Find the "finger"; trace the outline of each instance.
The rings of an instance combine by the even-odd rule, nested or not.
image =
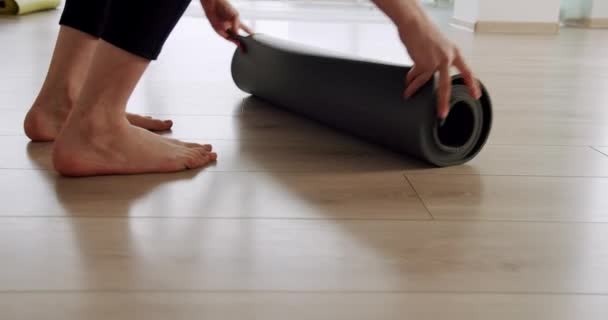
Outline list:
[[[234,30],[234,25],[233,20],[226,20],[221,24],[223,29],[228,31],[229,32],[236,32],[235,28]]]
[[[218,34],[224,38],[229,40],[230,36],[227,30],[228,29],[222,28],[217,28],[216,31]]]
[[[233,43],[238,47],[240,47],[240,42],[235,38],[231,35],[230,29],[225,29],[219,28],[221,29],[217,29],[216,32],[225,39]]]
[[[471,95],[477,99],[481,98],[481,92],[478,81],[476,79],[471,70],[468,66],[464,61],[464,60],[459,53],[454,61],[454,65],[460,72],[466,84],[469,89]]]
[[[255,33],[254,32],[248,25],[244,24],[241,21],[240,23],[240,27],[246,32],[251,35]]]
[[[445,64],[440,68],[439,73],[439,79],[438,106],[437,104],[438,111],[438,115],[440,119],[444,119],[448,116],[449,110],[449,101],[451,93],[451,79],[449,70],[450,68],[449,64]]]
[[[418,65],[413,65],[412,67],[407,74],[406,81],[406,85],[408,84],[415,78],[422,73],[422,69],[417,66]]]
[[[433,74],[433,72],[426,72],[419,75],[415,78],[411,80],[408,84],[404,93],[405,97],[411,97],[425,84],[432,78]]]
[[[239,19],[237,17],[232,23],[230,28],[231,34],[233,38],[238,40],[240,38],[239,31],[241,30],[242,26]]]
[[[241,28],[241,25],[240,21],[237,16],[236,19],[235,17],[231,22],[231,29],[234,33],[235,36],[238,35]]]

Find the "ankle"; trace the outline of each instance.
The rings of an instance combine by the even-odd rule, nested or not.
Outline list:
[[[84,137],[98,137],[118,134],[128,128],[129,124],[124,113],[125,112],[114,112],[94,111],[101,108],[82,109],[76,108],[70,115],[66,124],[71,130],[76,130]]]
[[[36,98],[31,108],[35,110],[40,110],[56,112],[61,112],[68,113],[75,106],[76,98],[75,94],[70,93],[66,90],[57,90],[50,93],[48,89],[43,89]]]
[[[74,110],[70,115],[64,127],[58,136],[54,145],[53,152],[53,163],[56,170],[60,173],[68,176],[81,174],[82,159],[87,158],[83,154],[111,155],[111,151],[116,145],[120,145],[124,140],[124,136],[128,134],[129,124],[125,117],[121,118],[117,118],[113,116],[109,117],[102,113],[78,112],[80,110]],[[78,149],[80,153],[77,157],[74,153]]]

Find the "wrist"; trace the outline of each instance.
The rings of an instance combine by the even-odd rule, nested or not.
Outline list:
[[[384,12],[397,28],[401,31],[416,27],[423,23],[426,18],[427,18],[423,9],[418,0],[372,0],[380,10]]]
[[[407,7],[405,10],[401,10],[398,14],[391,18],[396,27],[400,30],[407,30],[416,29],[420,27],[428,19],[424,11],[415,1],[415,4]]]

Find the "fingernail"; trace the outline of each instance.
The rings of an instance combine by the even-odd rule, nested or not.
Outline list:
[[[446,118],[441,118],[437,119],[439,120],[439,126],[441,127],[445,124]]]
[[[172,124],[172,120],[164,120],[163,122],[166,124]]]

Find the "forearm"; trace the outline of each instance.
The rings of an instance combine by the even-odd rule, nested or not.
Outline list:
[[[371,0],[375,5],[388,16],[391,21],[399,28],[403,27],[407,27],[411,25],[415,25],[420,22],[425,20],[427,17],[419,1],[421,0]]]

